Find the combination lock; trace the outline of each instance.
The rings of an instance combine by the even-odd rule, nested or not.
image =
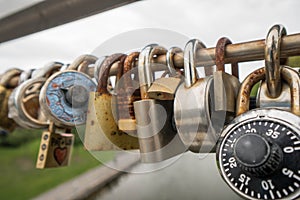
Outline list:
[[[299,74],[288,66],[280,65],[280,42],[282,35],[286,34],[285,28],[279,25],[275,25],[270,30],[266,39],[265,54],[265,67],[256,70],[247,76],[244,80],[240,88],[237,100],[236,109],[236,113],[237,117],[222,131],[220,141],[217,148],[217,158],[220,172],[226,183],[236,192],[247,199],[295,199],[299,197],[300,193],[300,104],[300,79]],[[265,94],[264,98],[269,102],[262,107],[249,111],[250,93],[253,86],[260,81],[266,85]],[[282,95],[289,96],[290,103],[286,105]]]
[[[280,199],[284,198],[293,199],[297,197],[300,193],[300,135],[300,117],[287,111],[275,109],[259,109],[252,110],[236,118],[223,132],[222,137],[224,137],[218,148],[217,158],[220,171],[226,183],[237,193],[248,199]]]

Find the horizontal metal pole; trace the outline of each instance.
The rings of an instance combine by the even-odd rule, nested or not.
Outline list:
[[[262,40],[258,40],[240,43],[227,45],[225,51],[225,63],[240,62],[245,62],[252,61],[263,60],[265,55],[264,56],[265,41],[263,38]],[[293,56],[300,56],[300,33],[297,34],[289,35],[282,37],[281,52],[280,58],[287,58]],[[196,65],[199,66],[210,66],[215,65],[215,48],[213,47],[211,48],[201,49],[197,52],[197,56]],[[174,63],[176,68],[183,68],[183,53],[177,53],[174,57]],[[153,60],[153,62],[162,64],[166,64],[166,55],[161,55]],[[117,66],[118,65],[114,64],[111,70],[112,75],[116,74],[117,70]],[[158,67],[152,70],[157,71],[165,70],[160,64]]]
[[[0,19],[0,43],[24,36],[33,33],[54,27],[60,25],[105,11],[128,4],[140,0],[47,0],[20,11],[4,18]]]

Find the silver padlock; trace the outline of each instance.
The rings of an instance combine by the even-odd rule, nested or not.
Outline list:
[[[88,104],[89,92],[96,91],[96,83],[91,79],[93,78],[84,73],[89,64],[96,61],[96,57],[90,57],[85,55],[80,57],[71,64],[67,69],[68,70],[58,72],[49,77],[44,85],[41,90],[41,94],[39,100],[42,110],[49,118],[52,121],[58,126],[68,127],[72,127],[76,125],[80,125],[85,124],[86,120],[87,108]],[[80,68],[83,72],[73,70]],[[87,61],[83,59],[83,58],[87,58]]]
[[[200,49],[206,47],[203,43],[196,39],[192,39],[186,45],[184,51],[184,68],[185,82],[179,86],[175,95],[174,106],[174,113],[177,130],[179,135],[186,147],[191,151],[198,153],[206,153],[212,151],[215,146],[217,139],[217,131],[214,129],[221,129],[223,126],[222,120],[225,120],[225,115],[220,117],[218,113],[212,113],[212,103],[214,102],[213,95],[213,76],[207,76],[203,78],[198,78],[196,66],[196,52]]]
[[[46,65],[42,68],[36,71],[36,75],[20,84],[13,92],[10,96],[9,101],[9,112],[8,116],[16,121],[17,124],[23,128],[34,129],[46,128],[49,123],[48,118],[44,114],[40,108],[39,100],[40,92],[42,87],[46,81],[47,77],[53,73],[59,70],[62,64],[57,62],[53,62]]]
[[[150,163],[162,161],[172,157],[186,150],[184,145],[178,145],[178,140],[176,129],[173,120],[173,100],[161,100],[149,99],[148,90],[154,81],[153,72],[151,69],[151,61],[154,55],[166,54],[166,50],[156,44],[152,44],[145,47],[141,52],[139,58],[138,67],[141,97],[142,100],[134,102],[134,108],[137,126],[137,133],[139,141],[141,157],[141,162]]]

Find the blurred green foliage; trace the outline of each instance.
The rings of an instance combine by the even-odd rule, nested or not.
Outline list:
[[[31,141],[41,137],[42,131],[43,130],[35,130],[21,129],[17,129],[13,132],[8,134],[0,134],[0,146],[7,147],[18,147]],[[72,132],[73,133],[75,137],[74,142],[74,146],[83,144],[80,138],[77,133],[76,129],[73,129]]]
[[[288,64],[287,65],[291,67],[300,67],[300,56],[293,56],[295,57],[290,57],[288,60]]]
[[[94,158],[89,152],[85,150],[80,139],[76,133],[75,136],[75,140],[71,159],[71,163],[68,167],[44,169],[36,169],[35,166],[40,144],[41,130],[27,130],[19,129],[8,135],[7,136],[1,135],[0,140],[0,159],[1,163],[0,168],[1,175],[0,184],[0,199],[12,199],[16,200],[21,199],[30,199],[60,184],[85,172],[90,169],[102,164]],[[113,158],[113,154],[105,154],[105,158],[102,162],[108,161]]]

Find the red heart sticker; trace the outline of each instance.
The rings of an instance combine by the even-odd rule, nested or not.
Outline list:
[[[56,149],[55,147],[54,153],[54,157],[57,163],[60,165],[64,162],[67,156],[67,149],[66,147],[62,148],[58,147]]]

